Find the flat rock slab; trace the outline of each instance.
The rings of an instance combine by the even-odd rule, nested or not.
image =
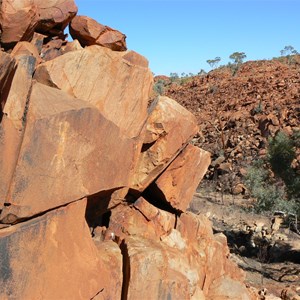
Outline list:
[[[5,201],[5,205],[1,214],[1,221],[7,223],[12,223],[21,218],[26,218],[50,209],[98,192],[109,190],[127,185],[133,166],[135,154],[135,145],[132,139],[123,136],[118,127],[101,115],[99,111],[88,103],[72,97],[61,91],[35,82],[32,89],[28,113],[26,119],[26,128],[19,156],[10,186],[10,191]]]
[[[0,299],[45,299],[49,300],[58,299],[90,299],[103,289],[101,263],[100,257],[91,237],[84,218],[86,203],[85,199],[50,212],[32,220],[0,230]]]
[[[87,101],[97,107],[100,112],[108,119],[115,123],[126,134],[130,137],[134,137],[139,136],[147,117],[147,107],[153,79],[151,71],[143,65],[131,63],[141,60],[135,58],[130,61],[123,57],[127,52],[116,52],[109,49],[98,46],[91,46],[80,50],[70,52],[38,66],[34,77],[37,81],[62,90],[76,98]]]

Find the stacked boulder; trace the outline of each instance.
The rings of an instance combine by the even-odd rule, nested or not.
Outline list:
[[[75,16],[78,9],[73,1],[15,1],[3,0],[0,4],[1,15],[0,90],[1,101],[0,156],[0,299],[254,299],[243,283],[243,273],[230,261],[226,238],[220,234],[213,234],[210,223],[205,217],[186,212],[195,190],[210,164],[209,153],[189,143],[198,130],[195,117],[171,98],[160,97],[148,106],[153,78],[146,59],[133,51],[126,51],[125,35],[86,17]],[[66,41],[63,31],[69,22],[74,41]]]

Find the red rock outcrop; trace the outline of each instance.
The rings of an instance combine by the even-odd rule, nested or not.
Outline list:
[[[0,4],[0,26],[1,31],[0,38],[0,43],[4,46],[9,48],[19,41],[30,41],[32,38],[35,31],[46,34],[49,36],[57,36],[64,37],[63,31],[71,20],[77,13],[77,7],[73,0],[51,0],[47,1],[39,0],[29,0],[21,1],[3,0]]]
[[[25,218],[62,205],[98,192],[110,190],[128,185],[130,176],[134,161],[134,141],[122,135],[118,127],[101,115],[99,111],[88,103],[74,98],[59,90],[35,82],[32,88],[26,120],[26,127],[18,158],[10,185],[5,205],[0,216],[2,222],[11,223],[14,218]]]
[[[33,1],[37,8],[38,18],[38,23],[36,29],[39,32],[49,34],[53,36],[57,36],[62,35],[64,30],[72,19],[77,13],[78,9],[74,1],[75,0],[46,0],[48,1],[40,0],[33,0]]]
[[[160,97],[148,107],[153,78],[146,59],[134,51],[117,52],[126,48],[124,35],[103,25],[87,22],[89,34],[100,44],[82,48],[77,40],[71,43],[65,40],[63,30],[76,13],[77,9],[73,1],[54,0],[46,2],[35,0],[13,6],[11,15],[5,0],[1,2],[0,7],[4,12],[0,21],[3,30],[1,44],[8,48],[10,54],[0,51],[0,89],[1,95],[0,147],[0,299],[139,299],[228,299],[255,299],[243,283],[243,273],[230,261],[225,235],[213,234],[211,225],[207,218],[186,211],[194,191],[207,169],[210,159],[209,153],[190,144],[198,131],[197,121],[193,115],[169,97]],[[72,22],[73,29],[78,22],[83,18],[78,17]],[[100,25],[101,34],[95,37]],[[277,121],[270,116],[269,121],[273,123]],[[158,195],[153,187],[160,190]]]
[[[157,179],[153,182],[149,188],[151,194],[155,195],[156,198],[167,202],[175,209],[181,211],[186,211],[192,199],[196,189],[199,183],[202,179],[210,163],[210,154],[207,152],[197,147],[190,145],[188,145],[175,159]]]
[[[149,69],[143,65],[130,63],[127,59],[123,59],[124,53],[114,52],[109,49],[98,46],[91,46],[78,51],[72,51],[38,66],[34,78],[41,83],[58,88],[77,98],[84,100],[97,107],[102,114],[121,128],[122,131],[130,137],[135,137],[139,135],[147,117],[147,107],[149,94],[152,86],[152,75]]]
[[[45,214],[30,221],[0,230],[1,267],[0,272],[0,299],[36,299],[40,298],[47,299],[90,299],[104,288],[118,288],[110,294],[118,296],[119,286],[112,281],[118,282],[118,277],[114,276],[114,271],[110,266],[116,264],[115,271],[120,271],[121,251],[114,251],[109,262],[101,259],[105,246],[99,251],[92,240],[84,217],[86,200],[81,200]],[[108,286],[106,281],[110,278],[114,278]]]
[[[195,117],[172,99],[165,97],[160,97],[152,103],[149,109],[149,116],[146,125],[145,137],[143,141],[143,147],[133,184],[134,188],[139,191],[143,191],[153,180],[155,180],[187,144],[198,131],[198,128]]]
[[[234,77],[229,67],[214,70],[205,75],[191,77],[183,80],[181,84],[172,84],[169,78],[159,77],[155,80],[162,80],[166,83],[164,95],[172,98],[196,115],[202,134],[197,137],[197,144],[204,149],[212,153],[213,163],[207,175],[210,179],[219,174],[218,187],[233,192],[238,184],[242,181],[245,169],[253,162],[253,158],[265,156],[269,137],[273,136],[279,129],[289,134],[293,131],[300,131],[299,112],[300,106],[299,102],[300,92],[299,86],[300,82],[299,68],[300,62],[300,56],[293,57],[293,63],[289,63],[282,57],[278,59],[258,61],[249,61],[241,65]],[[298,156],[295,168],[300,171],[300,156]],[[224,157],[225,169],[217,161]],[[228,166],[231,176],[228,175]]]
[[[1,28],[0,40],[1,44],[8,45],[15,43],[21,40],[28,40],[32,37],[33,33],[38,21],[37,8],[34,4],[32,0],[16,1],[6,0],[2,0],[0,4],[0,30]]]
[[[83,47],[93,45],[99,45],[110,49],[116,51],[127,51],[126,40],[126,35],[118,31],[107,26],[102,25],[93,19],[85,16],[76,16],[70,23],[69,30],[71,35],[73,39],[77,39]]]

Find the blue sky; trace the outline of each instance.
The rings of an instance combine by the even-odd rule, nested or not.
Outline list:
[[[168,75],[172,72],[198,73],[200,69],[211,70],[206,60],[213,59],[217,56],[221,57],[221,64],[226,64],[229,60],[229,55],[236,51],[243,52],[247,55],[247,60],[268,59],[280,55],[280,51],[287,45],[291,45],[300,53],[300,0],[151,0],[75,0],[79,10],[78,14],[92,17],[100,23],[121,31],[127,35],[127,43],[128,49],[134,50],[145,56],[149,60],[151,70],[157,75],[163,74]]]

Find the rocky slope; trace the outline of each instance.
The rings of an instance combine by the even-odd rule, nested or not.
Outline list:
[[[210,153],[195,146],[191,142],[198,129],[196,117],[169,97],[159,97],[148,107],[153,79],[146,59],[133,51],[127,51],[125,35],[86,17],[76,16],[77,8],[73,0],[33,1],[15,2],[4,0],[0,2],[1,45],[0,60],[0,96],[1,104],[0,151],[0,299],[212,299],[256,299],[255,294],[243,284],[244,274],[230,259],[225,235],[214,234],[210,223],[206,217],[186,212],[195,190],[210,164]],[[74,41],[68,43],[63,32],[69,22]]]
[[[174,99],[196,115],[201,131],[198,138],[195,142],[205,149],[212,153],[212,164],[210,168],[209,178],[219,177],[219,188],[235,193],[244,192],[243,187],[239,183],[247,167],[257,158],[265,155],[268,137],[273,136],[278,130],[282,130],[289,134],[296,130],[300,130],[300,56],[294,56],[292,61],[282,58],[278,60],[274,59],[269,61],[250,61],[241,65],[235,75],[229,67],[217,69],[201,76],[197,76],[172,83],[170,79],[165,77],[157,77],[155,81],[161,80],[164,84],[164,94]],[[294,164],[300,175],[300,152]]]

